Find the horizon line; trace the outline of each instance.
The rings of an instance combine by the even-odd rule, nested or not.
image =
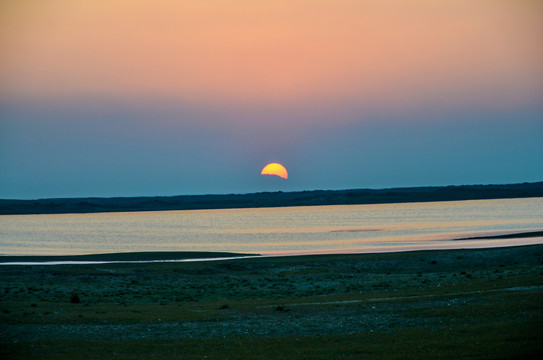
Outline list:
[[[26,198],[0,198],[0,201],[31,201],[54,200],[83,199],[118,199],[141,198],[164,198],[187,197],[222,196],[239,196],[261,194],[271,194],[275,193],[288,194],[310,192],[333,192],[356,191],[372,191],[395,190],[420,189],[439,188],[477,187],[478,186],[510,186],[543,184],[543,181],[531,181],[512,183],[463,184],[457,185],[450,184],[448,185],[427,185],[405,186],[374,188],[353,188],[331,189],[294,190],[285,191],[281,190],[271,191],[258,191],[243,193],[223,193],[191,194],[161,195],[143,195],[121,196],[83,196],[61,197]]]

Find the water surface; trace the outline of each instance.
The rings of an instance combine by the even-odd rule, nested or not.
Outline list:
[[[543,198],[513,199],[366,205],[354,205],[265,208],[144,212],[0,216],[0,253],[24,255],[58,255],[145,251],[218,251],[266,254],[340,252],[379,252],[426,249],[485,247],[543,243],[542,237],[511,239],[485,239],[458,241],[453,239],[484,235],[495,235],[543,229]]]

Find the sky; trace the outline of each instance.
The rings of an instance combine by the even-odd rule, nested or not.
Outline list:
[[[543,181],[543,1],[536,0],[221,0],[1,0],[0,5],[0,198],[15,199],[245,193],[271,191],[517,183]],[[260,175],[262,168],[270,162],[279,162],[288,169],[289,179]]]

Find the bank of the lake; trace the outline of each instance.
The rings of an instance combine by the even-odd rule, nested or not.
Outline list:
[[[543,245],[488,249],[408,252],[402,253],[284,257],[263,257],[210,262],[146,263],[40,266],[1,266],[0,356],[4,359],[100,359],[104,358],[137,359],[151,358],[218,359],[412,359],[429,358],[452,359],[537,359],[543,352]]]
[[[539,197],[543,197],[543,182],[495,185],[475,185],[420,187],[372,189],[324,190],[281,192],[265,192],[246,194],[201,195],[94,198],[60,198],[25,200],[16,200],[0,199],[0,215],[19,214],[49,214],[150,211],[242,208],[330,205],[373,204],[394,203],[450,201]]]

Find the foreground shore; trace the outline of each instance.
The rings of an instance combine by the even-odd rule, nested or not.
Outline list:
[[[1,266],[0,358],[5,359],[96,359],[109,358],[132,359],[339,359],[415,359],[426,358],[459,359],[537,359],[543,351],[543,245],[504,248],[349,255],[329,255],[267,258],[261,257],[209,262],[150,263],[34,266]]]

